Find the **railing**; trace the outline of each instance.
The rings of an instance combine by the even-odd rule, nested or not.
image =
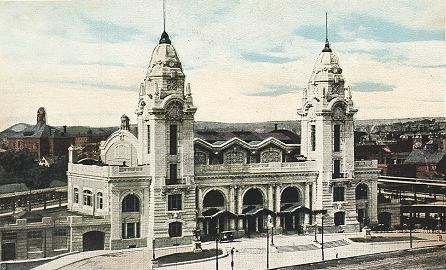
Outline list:
[[[195,165],[195,173],[198,175],[203,174],[230,173],[251,173],[274,172],[283,172],[306,171],[316,171],[316,161],[306,161],[304,162],[281,162],[263,163],[241,164],[228,164],[206,165]]]
[[[82,165],[84,164],[68,164],[68,172],[70,173],[84,175],[103,177],[123,177],[131,175],[132,176],[144,176],[149,174],[150,167],[148,165],[132,167],[112,166]]]
[[[376,160],[362,160],[360,161],[355,161],[355,169],[360,168],[375,168],[375,170],[378,166],[378,161]]]
[[[176,180],[172,180],[167,178],[165,180],[165,184],[168,185],[175,185],[186,184],[190,184],[191,180],[190,182],[190,177],[185,177],[181,178],[177,178]]]

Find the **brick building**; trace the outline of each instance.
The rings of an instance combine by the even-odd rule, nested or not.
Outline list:
[[[37,120],[36,125],[26,128],[19,135],[12,136],[7,139],[9,149],[20,150],[27,149],[35,155],[36,159],[40,159],[45,156],[60,156],[68,154],[68,147],[74,142],[74,138],[68,134],[67,134],[65,125],[63,131],[46,124],[46,112],[44,108],[40,107],[37,112]]]

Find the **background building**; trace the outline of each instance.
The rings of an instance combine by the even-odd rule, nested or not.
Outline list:
[[[74,138],[67,134],[65,125],[63,131],[61,131],[56,128],[46,124],[47,115],[44,108],[40,107],[37,112],[37,118],[36,125],[24,129],[22,133],[14,136],[8,137],[8,148],[11,149],[18,150],[27,149],[34,154],[37,159],[39,160],[45,156],[58,156],[67,155],[67,149],[74,142]]]

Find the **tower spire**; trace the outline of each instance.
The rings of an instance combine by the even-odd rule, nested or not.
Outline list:
[[[325,22],[325,35],[326,39],[325,42],[325,46],[323,50],[321,51],[324,52],[332,52],[332,51],[329,44],[328,37],[328,24],[327,13],[326,11]]]
[[[166,28],[166,19],[165,4],[165,0],[163,0],[163,32],[165,32]]]
[[[163,32],[159,41],[159,44],[171,44],[171,40],[170,40],[169,36],[166,31],[166,15],[165,0],[163,0]]]

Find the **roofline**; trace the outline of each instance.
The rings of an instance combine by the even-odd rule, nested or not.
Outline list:
[[[301,144],[287,144],[273,137],[269,137],[260,142],[256,144],[250,144],[243,140],[237,137],[234,137],[220,145],[214,145],[201,138],[194,138],[193,142],[201,145],[209,149],[216,149],[223,150],[236,143],[240,144],[244,147],[249,149],[250,150],[256,150],[268,144],[268,143],[272,143],[280,147],[287,149],[293,148],[301,146]]]

